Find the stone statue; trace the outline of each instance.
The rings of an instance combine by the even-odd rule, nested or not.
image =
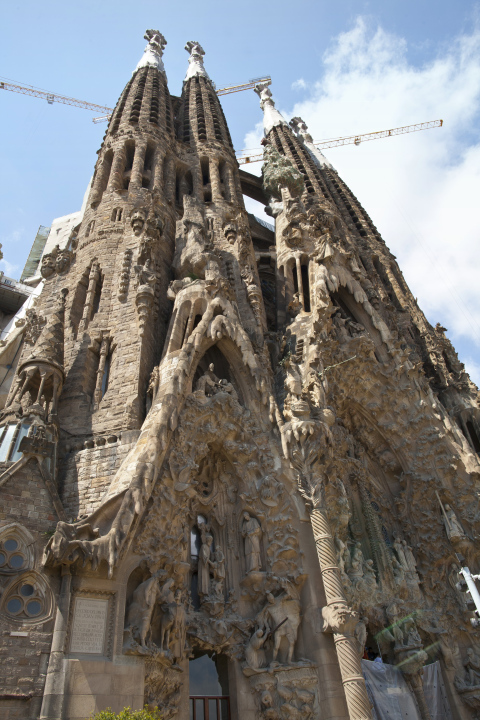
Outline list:
[[[450,540],[454,540],[462,538],[465,538],[465,533],[455,513],[449,504],[445,504],[444,510],[445,510],[444,518],[444,522],[447,535]]]
[[[146,642],[150,629],[153,612],[159,592],[159,583],[161,571],[157,571],[148,579],[140,584],[133,593],[133,597],[128,609],[125,630],[130,632],[131,638],[140,645],[143,650],[147,650]]]
[[[168,653],[170,644],[170,634],[175,622],[177,605],[172,587],[175,579],[169,578],[158,593],[158,603],[161,611],[160,632],[160,649]]]
[[[214,559],[211,565],[213,572],[213,595],[217,598],[223,600],[224,596],[225,568],[225,557],[221,548],[218,546],[214,553]]]
[[[210,570],[213,564],[211,558],[211,549],[213,541],[213,537],[210,535],[206,535],[202,540],[202,544],[199,552],[198,567],[198,592],[200,597],[209,595],[210,589]]]
[[[405,549],[403,543],[398,535],[394,535],[394,541],[393,545],[397,556],[398,561],[403,570],[409,571],[410,569],[405,553]]]
[[[242,530],[242,534],[245,540],[245,549],[246,571],[247,573],[259,571],[261,567],[261,543],[262,531],[259,522],[246,511],[243,516]]]
[[[272,633],[274,638],[273,661],[276,663],[282,638],[285,638],[288,644],[287,659],[287,665],[292,663],[294,647],[297,639],[298,629],[300,622],[300,605],[298,594],[290,582],[284,579],[280,580],[283,590],[276,598],[271,592],[267,593],[267,604],[257,617],[257,623],[259,627],[268,633]]]
[[[245,655],[247,666],[256,672],[267,665],[265,653],[263,646],[267,638],[267,633],[262,628],[255,630],[255,631],[247,643],[245,649]]]
[[[368,618],[362,616],[355,627],[354,634],[358,647],[358,651],[361,659],[364,653],[366,644],[367,636],[367,632]]]
[[[405,570],[401,563],[396,557],[392,557],[391,563],[396,584],[399,586],[403,585],[405,581]]]
[[[198,380],[196,384],[195,390],[202,392],[207,396],[212,396],[220,386],[221,382],[219,378],[215,375],[214,370],[214,365],[215,364],[211,363],[208,368],[208,369]]]
[[[134,268],[136,275],[136,288],[147,285],[152,288],[154,288],[157,279],[157,275],[152,265],[151,259],[147,259],[144,265],[136,265]]]

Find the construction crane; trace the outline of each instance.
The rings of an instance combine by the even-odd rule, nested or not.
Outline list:
[[[42,99],[46,99],[49,104],[56,102],[98,112],[107,112],[111,113],[112,109],[108,107],[88,102],[38,89],[33,86],[25,86],[8,82],[0,81],[0,89],[2,89]]]
[[[93,118],[93,122],[97,123],[109,120],[113,112],[112,108],[41,90],[32,86],[27,86],[5,81],[0,81],[0,89],[16,92],[46,100],[50,104],[56,102],[98,112],[104,112],[102,116]],[[324,149],[352,144],[358,146],[364,142],[443,126],[443,120],[435,120],[386,130],[325,140],[313,144],[320,149]],[[230,94],[254,88],[257,83],[271,84],[271,76],[265,76],[260,78],[254,78],[245,83],[227,86],[216,90],[218,96]],[[243,150],[237,157],[239,165],[263,161],[263,151],[259,148],[250,151]]]
[[[98,112],[105,113],[101,116],[92,119],[94,123],[98,123],[106,121],[110,119],[114,109],[104,106],[38,89],[33,86],[27,86],[10,82],[0,81],[0,89],[6,90],[42,99],[46,99],[49,104],[56,102]],[[271,76],[265,76],[260,78],[255,78],[243,84],[232,85],[216,90],[217,95],[226,95],[254,88],[257,83],[271,84]]]
[[[325,140],[313,144],[320,149],[336,147],[351,144],[358,146],[363,142],[419,131],[443,126],[443,120],[440,119],[386,130]],[[237,160],[240,165],[249,163],[258,162],[263,160],[263,151],[260,149],[248,150],[250,151],[243,150],[241,155],[237,155]]]

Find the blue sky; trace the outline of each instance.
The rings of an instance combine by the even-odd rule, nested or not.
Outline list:
[[[479,384],[480,311],[478,198],[480,187],[480,56],[479,5],[471,2],[421,1],[306,0],[267,2],[247,0],[238,3],[185,0],[179,4],[141,0],[135,4],[120,1],[74,2],[4,2],[0,32],[0,76],[112,107],[142,54],[146,28],[159,29],[168,40],[164,58],[171,94],[179,94],[187,65],[186,40],[200,40],[206,52],[205,66],[218,87],[271,73],[276,106],[288,117],[302,114],[316,139],[369,131],[443,117],[445,128],[327,152],[329,158],[366,208],[400,263],[430,322],[444,322],[463,360]],[[0,239],[5,259],[0,265],[11,277],[19,277],[38,226],[79,208],[106,125],[94,125],[88,111],[0,91],[0,109],[4,142],[0,145],[1,187]],[[224,97],[222,101],[236,149],[258,146],[261,115],[256,94],[246,92]]]

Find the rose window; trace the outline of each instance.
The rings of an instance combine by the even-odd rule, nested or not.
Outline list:
[[[18,571],[25,567],[26,563],[26,559],[22,545],[18,540],[12,537],[10,537],[0,542],[0,570],[11,572],[14,571]]]

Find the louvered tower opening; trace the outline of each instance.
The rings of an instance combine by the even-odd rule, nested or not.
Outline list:
[[[142,106],[144,94],[148,71],[148,68],[144,68],[139,71],[138,75],[139,79],[138,80],[137,87],[129,118],[129,122],[134,124],[138,123]]]
[[[118,131],[120,123],[121,122],[126,103],[129,96],[130,90],[133,83],[133,77],[127,84],[123,92],[114,114],[111,122],[111,126],[109,129],[112,134],[114,134]]]

